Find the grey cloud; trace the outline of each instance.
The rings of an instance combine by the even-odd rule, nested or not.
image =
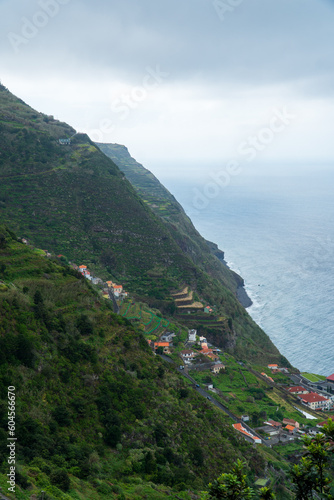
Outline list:
[[[321,80],[322,91],[329,91],[333,75],[334,3],[323,0],[252,0],[245,0],[231,12],[227,13],[224,21],[220,21],[212,0],[171,0],[167,1],[147,0],[97,1],[71,0],[60,8],[59,14],[50,20],[46,27],[14,57],[7,36],[9,30],[18,31],[23,15],[30,19],[40,7],[38,2],[28,4],[18,0],[12,3],[0,2],[2,45],[1,53],[5,62],[12,67],[19,63],[38,71],[46,68],[50,71],[89,72],[108,71],[112,74],[120,74],[134,82],[140,78],[147,65],[157,64],[170,73],[170,81],[189,81],[210,82],[219,86],[220,82],[229,82],[238,86],[285,82],[293,84],[303,80],[310,81],[304,88],[312,91],[312,82],[317,86],[317,79]]]

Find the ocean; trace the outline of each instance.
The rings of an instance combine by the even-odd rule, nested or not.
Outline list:
[[[176,179],[169,175],[160,175],[160,179],[181,204],[200,233],[206,238],[218,244],[225,253],[225,259],[230,267],[244,278],[247,292],[254,304],[247,311],[269,336],[280,351],[294,366],[303,371],[327,375],[334,373],[334,223],[333,175],[329,169],[315,171],[303,169],[296,173],[283,174],[279,172],[267,174],[263,169],[252,174],[244,173],[216,184],[208,174]]]

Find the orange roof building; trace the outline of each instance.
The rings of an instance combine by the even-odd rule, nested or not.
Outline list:
[[[162,347],[169,347],[170,343],[168,342],[154,342],[154,344],[155,348]]]
[[[216,354],[210,353],[206,355],[213,361],[218,361],[219,359],[219,358]]]
[[[262,440],[256,436],[255,436],[246,430],[240,423],[235,423],[237,424],[232,424],[232,425],[234,428],[236,430],[248,437],[252,439],[255,443],[260,444],[262,443]]]
[[[262,372],[261,375],[268,379],[272,382],[274,382],[274,380],[264,372]]]

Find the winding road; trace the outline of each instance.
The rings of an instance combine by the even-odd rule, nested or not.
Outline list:
[[[212,392],[208,392],[201,388],[202,387],[197,387],[197,383],[185,370],[181,370],[171,358],[163,354],[158,355],[166,361],[176,366],[177,371],[192,382],[194,384],[194,388],[199,394],[207,399],[218,408],[228,415],[231,419],[237,423],[241,423],[244,428],[255,436],[260,438],[263,444],[267,447],[271,447],[271,445],[264,440],[262,436],[240,419],[230,412],[228,408],[214,398]],[[245,435],[242,436],[250,443],[254,444],[253,440]]]

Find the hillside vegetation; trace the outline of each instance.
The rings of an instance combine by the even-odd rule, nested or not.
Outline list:
[[[0,338],[1,418],[0,441],[2,483],[4,487],[7,470],[7,386],[15,386],[17,404],[16,413],[18,476],[17,498],[27,499],[43,490],[49,499],[90,498],[131,498],[164,498],[167,492],[179,491],[177,498],[189,498],[182,490],[202,490],[205,484],[223,471],[228,471],[237,456],[248,461],[248,473],[251,478],[263,468],[264,461],[260,454],[234,432],[226,416],[216,409],[188,385],[170,364],[153,355],[142,334],[125,319],[111,312],[109,305],[80,274],[56,259],[44,257],[41,252],[18,241],[15,235],[5,226],[0,226]]]
[[[114,161],[132,185],[143,200],[157,215],[163,219],[173,238],[177,243],[183,252],[197,265],[210,275],[216,277],[234,293],[245,284],[243,279],[238,275],[229,269],[224,262],[224,253],[218,249],[214,243],[206,241],[198,232],[193,225],[191,221],[175,198],[160,182],[152,173],[136,161],[129,153],[127,147],[116,144],[107,144],[97,143],[98,147],[110,158]]]
[[[213,328],[206,332],[215,342],[240,356],[259,361],[282,361],[278,351],[264,332],[255,324],[236,298],[236,287],[240,279],[213,256],[208,246],[195,230],[176,201],[171,206],[175,213],[170,222],[156,215],[140,197],[113,161],[105,156],[86,135],[78,134],[69,126],[34,110],[1,86],[0,91],[0,198],[1,220],[6,223],[20,236],[26,238],[36,246],[60,254],[77,263],[84,263],[103,278],[109,277],[120,282],[140,299],[156,309],[163,309],[163,314],[175,314],[175,306],[170,293],[187,285],[204,301],[216,306],[218,313],[230,320],[228,329]],[[188,241],[186,246],[198,248],[192,258],[182,245],[182,241]],[[59,139],[70,139],[70,144],[60,144]]]

